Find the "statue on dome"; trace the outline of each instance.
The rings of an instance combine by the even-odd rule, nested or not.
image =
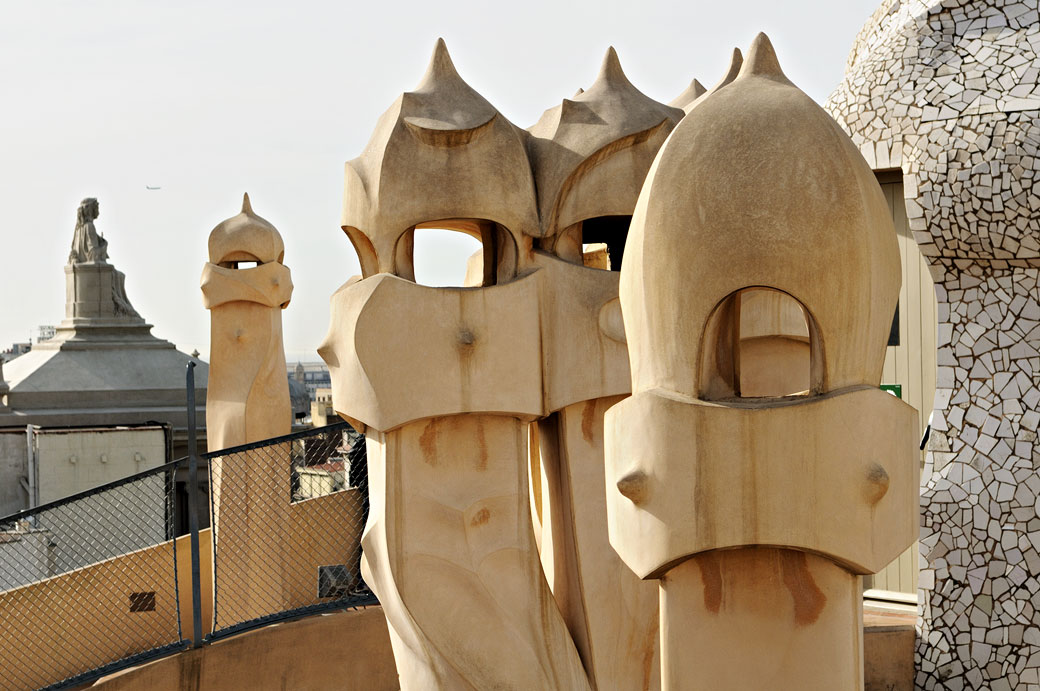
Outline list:
[[[99,264],[110,267],[108,260],[108,241],[96,231],[94,224],[99,215],[99,206],[97,198],[84,198],[77,209],[77,221],[68,262],[69,265],[86,264]],[[97,269],[112,277],[105,281],[110,281],[111,289],[105,294],[110,294],[112,302],[112,314],[117,317],[141,318],[127,298],[124,284],[125,280],[124,274],[113,267],[102,269]]]
[[[107,246],[107,241],[97,233],[93,221],[99,216],[99,206],[96,198],[87,198],[81,201],[77,211],[77,221],[68,263],[72,264],[90,262],[106,263],[108,257]]]

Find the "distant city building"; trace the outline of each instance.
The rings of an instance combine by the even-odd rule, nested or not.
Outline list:
[[[1,352],[0,353],[0,361],[8,362],[22,355],[31,351],[33,345],[29,342],[18,342],[20,343],[15,343],[9,348]]]
[[[311,399],[309,392],[304,383],[296,380],[293,376],[288,376],[288,383],[290,403],[292,411],[292,421],[293,425],[306,425],[306,419],[310,413]]]
[[[34,329],[31,341],[34,344],[49,340],[55,337],[56,333],[56,327],[52,325],[40,325]]]
[[[310,405],[310,413],[312,426],[317,427],[323,427],[329,424],[341,421],[340,417],[334,412],[332,401],[332,392],[331,388],[317,388],[315,399]]]
[[[0,401],[0,428],[12,427],[24,430],[28,424],[44,428],[124,425],[167,424],[172,428],[172,456],[188,455],[185,370],[192,357],[178,351],[173,344],[152,335],[151,328],[132,306],[125,290],[125,276],[106,260],[108,243],[93,227],[99,211],[96,199],[86,199],[80,205],[69,261],[64,268],[66,287],[65,318],[58,327],[39,327],[36,332],[37,343],[15,344],[5,358],[0,390],[6,390],[6,407]],[[200,362],[195,373],[199,449],[206,448],[204,420],[208,366]]]
[[[147,424],[136,426],[110,426],[63,428],[43,428],[36,426],[0,429],[0,517],[56,500],[167,463],[172,433],[169,425]]]
[[[331,378],[327,364],[314,362],[310,363],[299,362],[294,366],[290,365],[287,368],[290,379],[302,384],[306,387],[310,400],[316,400],[317,390],[321,388],[331,388]]]

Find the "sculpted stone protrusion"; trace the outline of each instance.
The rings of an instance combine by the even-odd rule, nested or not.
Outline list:
[[[555,236],[586,220],[606,216],[630,216],[645,172],[625,178],[622,174],[648,169],[656,151],[683,114],[680,110],[655,101],[638,90],[628,79],[621,67],[616,51],[611,47],[607,52],[596,80],[587,90],[546,111],[529,132],[528,148],[538,191],[541,236]],[[581,248],[580,235],[573,246]],[[557,250],[559,256],[573,260]]]
[[[633,394],[606,415],[606,481],[610,543],[641,578],[660,579],[663,688],[783,688],[862,689],[862,630],[859,574],[876,572],[914,541],[917,476],[914,410],[878,388],[892,312],[898,298],[901,267],[888,209],[870,168],[835,122],[783,75],[767,37],[758,35],[736,79],[699,100],[673,132],[647,178],[633,218],[621,278],[620,296],[631,361]],[[647,477],[645,491],[632,478]]]
[[[342,225],[359,253],[364,279],[348,281],[333,297],[331,331],[319,351],[330,367],[336,411],[367,426],[371,511],[363,540],[362,572],[383,606],[403,689],[504,688],[589,689],[581,661],[541,571],[528,507],[526,424],[542,411],[538,300],[540,280],[529,273],[516,277],[530,260],[530,239],[538,230],[536,194],[524,143],[527,136],[459,77],[441,39],[418,89],[402,95],[380,120],[366,153],[347,164]],[[411,238],[417,227],[450,228],[476,236],[484,244],[481,289],[444,289],[414,284]]]
[[[684,108],[708,91],[696,78],[691,83],[681,94],[667,104],[676,108]]]
[[[876,462],[870,464],[867,469],[866,477],[867,481],[865,488],[865,496],[869,504],[876,504],[884,497],[888,490],[890,485],[890,478],[887,472],[883,466]]]
[[[635,470],[622,476],[616,483],[618,491],[624,496],[636,504],[640,504],[644,502],[646,498],[648,489],[648,476],[643,470]]]
[[[358,253],[364,278],[379,273],[391,273],[412,281],[412,236],[417,225],[454,229],[474,236],[484,244],[487,285],[512,279],[525,263],[524,236],[536,234],[538,222],[533,181],[524,146],[526,133],[511,123],[458,75],[443,40],[438,40],[425,75],[414,91],[402,94],[380,119],[364,154],[346,164],[343,214],[341,224]]]
[[[743,57],[741,52],[738,48],[734,48],[731,57],[730,63],[726,73],[714,86],[688,102],[682,107],[687,115],[698,103],[730,84],[736,79],[743,65]]]

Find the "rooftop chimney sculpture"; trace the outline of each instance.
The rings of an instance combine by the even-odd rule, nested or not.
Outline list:
[[[658,689],[656,592],[626,568],[607,542],[602,451],[602,414],[629,391],[630,377],[617,297],[618,274],[627,226],[647,169],[683,112],[647,98],[627,80],[612,48],[593,86],[546,112],[528,132],[515,126],[460,78],[441,40],[417,90],[402,95],[381,119],[363,156],[346,164],[343,227],[359,254],[363,275],[348,282],[332,297],[330,333],[319,351],[331,369],[335,410],[368,432],[371,514],[363,542],[365,579],[379,597],[388,620],[402,688]],[[478,237],[483,245],[475,288],[430,288],[414,284],[412,236],[423,228],[452,229]],[[529,459],[536,474],[541,546],[532,529],[528,479]],[[610,272],[587,267],[583,245],[605,243]],[[463,603],[447,614],[446,602]]]
[[[900,283],[900,262],[889,211],[871,170],[839,125],[783,75],[767,37],[758,35],[735,81],[697,101],[660,151],[644,185],[633,218],[621,278],[620,295],[632,371],[633,395],[606,412],[607,501],[611,544],[639,577],[660,580],[662,686],[666,689],[863,689],[860,575],[878,571],[915,540],[917,473],[914,410],[878,388],[889,326]]]
[[[209,235],[209,262],[204,265],[201,284],[205,307],[211,311],[211,353],[206,409],[209,449],[213,452],[290,433],[292,416],[282,336],[282,310],[288,305],[293,287],[289,270],[283,263],[284,243],[276,227],[254,213],[246,193],[240,213],[218,224]],[[226,571],[222,595],[225,608],[245,620],[285,608],[287,595],[282,580],[284,565],[271,564],[271,559],[284,558],[289,520],[290,472],[277,460],[286,457],[274,453],[268,458],[219,466],[212,479],[214,538]],[[221,506],[241,506],[239,511],[221,513]]]
[[[211,370],[207,401],[208,446],[212,450],[223,449],[288,433],[292,424],[282,338],[281,312],[289,303],[293,289],[289,269],[283,265],[284,244],[277,228],[253,212],[247,193],[239,214],[218,224],[209,236],[209,261],[204,267],[201,283],[205,307],[212,311]]]

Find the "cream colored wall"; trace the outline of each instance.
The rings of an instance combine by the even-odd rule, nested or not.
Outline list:
[[[899,301],[900,345],[887,348],[881,384],[902,384],[902,399],[918,410],[920,433],[924,432],[933,406],[935,389],[937,304],[931,275],[908,226],[901,179],[894,180],[880,175],[882,189],[893,215],[893,223],[896,229],[903,272]],[[917,584],[917,560],[918,546],[916,542],[894,562],[876,575],[864,578],[864,587],[916,596]],[[922,451],[921,460],[923,466],[924,455]]]
[[[292,504],[290,509],[291,531],[290,558],[287,563],[288,575],[286,582],[288,599],[286,609],[322,603],[317,597],[317,570],[320,565],[344,564],[353,575],[359,573],[360,557],[360,541],[363,528],[359,515],[362,499],[359,489],[350,489]]]
[[[180,604],[180,620],[182,635],[185,639],[190,639],[193,634],[190,534],[176,539],[178,585],[178,596]],[[213,551],[212,528],[199,530],[200,564],[200,585],[202,634],[206,635],[212,631],[213,617],[213,581],[212,577]]]
[[[161,427],[64,431],[40,430],[35,432],[38,484],[38,502],[42,504],[93,488],[166,463],[166,443],[164,431]]]
[[[28,507],[27,494],[20,481],[26,476],[27,458],[26,433],[24,428],[17,429],[0,429],[0,516],[6,516]]]

